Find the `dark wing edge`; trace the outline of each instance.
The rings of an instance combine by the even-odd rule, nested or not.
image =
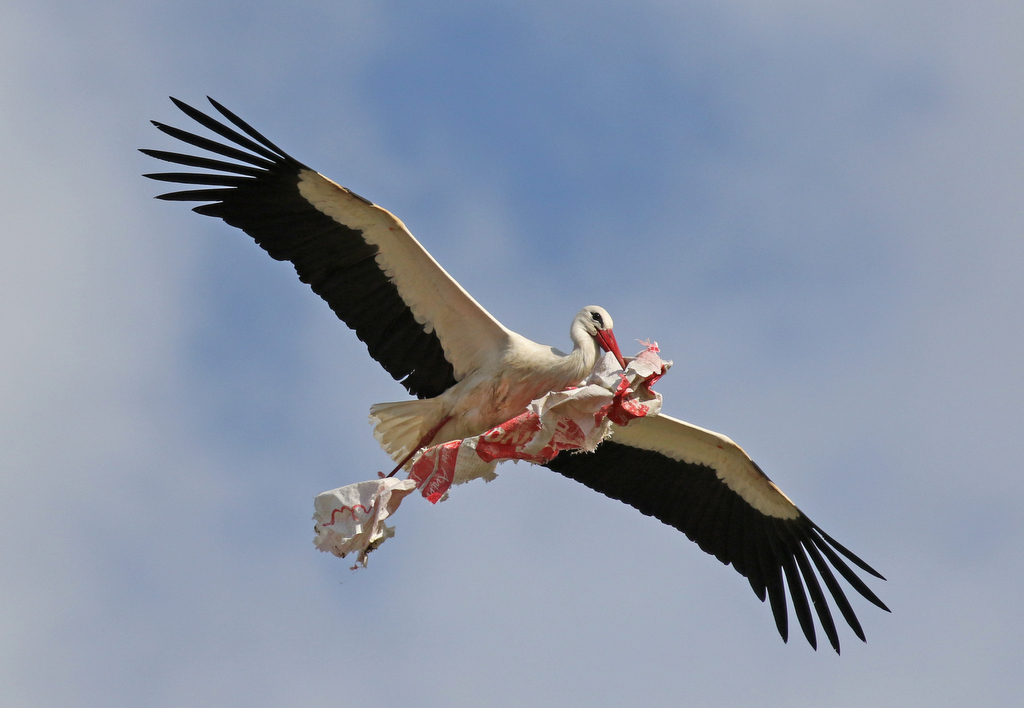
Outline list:
[[[768,598],[781,639],[788,642],[787,586],[795,614],[807,640],[814,649],[817,645],[812,607],[835,653],[841,652],[838,634],[820,579],[849,626],[862,641],[866,641],[864,631],[833,569],[868,601],[886,611],[890,611],[843,559],[843,557],[874,577],[884,578],[797,510],[796,518],[782,519],[758,511],[724,483],[710,466],[679,461],[658,452],[612,441],[604,441],[594,453],[563,452],[545,466],[682,531],[703,550],[744,575],[761,602]]]
[[[208,172],[176,172],[145,174],[148,179],[201,187],[158,195],[162,200],[208,202],[192,208],[196,213],[219,218],[249,234],[273,259],[292,262],[301,281],[309,285],[356,334],[365,343],[371,356],[412,394],[420,398],[436,397],[456,383],[453,365],[446,359],[439,336],[417,321],[395,285],[377,264],[378,246],[367,242],[360,230],[347,227],[317,209],[298,192],[299,173],[312,170],[287,154],[215,100],[209,99],[214,108],[241,132],[172,97],[172,102],[188,116],[226,141],[222,142],[153,121],[158,130],[189,145],[237,162],[160,150],[140,149],[144,154],[157,159]]]

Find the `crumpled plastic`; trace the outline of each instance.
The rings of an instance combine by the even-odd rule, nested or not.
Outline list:
[[[406,496],[416,489],[431,503],[444,499],[452,485],[478,478],[494,480],[497,463],[507,460],[544,464],[566,449],[590,453],[611,434],[613,425],[623,426],[635,418],[657,415],[661,409],[661,396],[650,388],[671,366],[671,362],[662,360],[656,343],[647,343],[645,350],[629,361],[624,372],[611,354],[604,355],[581,386],[549,393],[533,401],[523,413],[477,436],[448,442],[426,448],[413,460],[408,479],[386,478],[357,483],[322,493],[315,499],[316,547],[340,557],[358,552],[357,566],[366,566],[367,554],[394,535],[394,529],[382,522],[393,514]]]
[[[353,570],[360,565],[366,567],[367,555],[394,534],[394,528],[383,523],[385,519],[395,512],[403,499],[417,488],[412,479],[381,478],[349,485],[319,494],[315,500],[315,543],[320,550],[342,558],[353,552],[359,553]]]

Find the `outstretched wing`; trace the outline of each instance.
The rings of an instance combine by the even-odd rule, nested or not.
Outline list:
[[[833,570],[869,601],[888,612],[887,608],[842,557],[873,576],[882,576],[819,528],[796,507],[736,443],[724,436],[663,415],[635,420],[628,427],[615,429],[614,435],[593,453],[577,454],[563,452],[546,466],[614,499],[618,499],[684,532],[687,537],[747,578],[760,600],[769,599],[782,640],[788,640],[787,586],[798,621],[810,645],[817,647],[811,604],[835,652],[840,650],[838,634],[819,576],[843,617],[859,638],[865,640],[864,632]]]
[[[225,140],[221,142],[153,121],[157,128],[176,139],[233,161],[157,150],[142,149],[148,156],[203,171],[148,174],[151,179],[200,187],[161,195],[164,200],[205,202],[193,211],[220,218],[248,234],[275,259],[291,261],[299,275],[366,344],[371,356],[414,395],[424,398],[437,396],[484,363],[502,355],[510,333],[483,308],[432,258],[396,216],[293,159],[212,98],[210,103],[242,133],[184,103],[171,98],[184,113]]]

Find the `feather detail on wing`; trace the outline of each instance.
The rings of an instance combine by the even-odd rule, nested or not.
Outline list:
[[[211,98],[212,105],[242,133],[182,102],[172,99],[188,116],[226,140],[221,142],[155,122],[161,131],[188,144],[237,162],[157,150],[142,150],[146,154],[165,161],[210,171],[147,174],[147,178],[201,187],[160,195],[165,200],[211,202],[193,208],[198,213],[221,218],[246,232],[275,259],[292,261],[301,280],[309,284],[368,347],[369,353],[413,394],[421,398],[437,396],[486,362],[499,357],[507,345],[509,333],[440,266],[394,215],[298,162]]]
[[[745,576],[759,599],[770,601],[777,627],[784,640],[788,638],[787,590],[802,631],[812,647],[817,645],[812,607],[832,647],[839,653],[839,638],[822,582],[849,626],[862,641],[865,634],[833,570],[869,602],[889,611],[846,561],[877,577],[883,577],[814,524],[771,481],[740,447],[724,436],[666,416],[638,419],[625,428],[620,428],[592,454],[561,454],[546,466],[612,498],[617,499],[684,532],[703,549]]]

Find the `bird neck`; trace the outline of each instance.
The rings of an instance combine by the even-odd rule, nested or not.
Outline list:
[[[600,355],[600,348],[595,338],[588,333],[583,325],[575,321],[570,330],[570,338],[574,346],[573,351],[563,359],[567,379],[581,380],[591,372]]]

